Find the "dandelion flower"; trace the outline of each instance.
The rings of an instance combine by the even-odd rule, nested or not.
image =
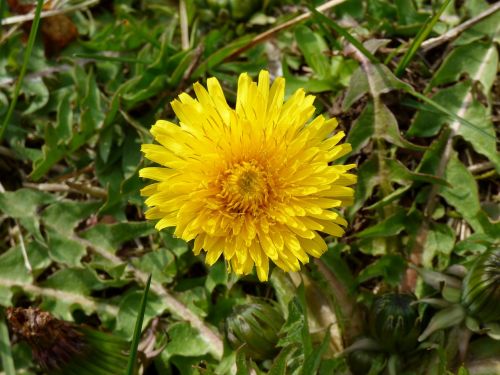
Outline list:
[[[285,78],[278,78],[270,85],[269,73],[261,70],[257,84],[244,72],[239,78],[235,109],[229,107],[217,78],[208,78],[206,90],[199,82],[194,84],[196,99],[184,93],[171,103],[179,121],[179,125],[161,119],[152,126],[151,132],[158,144],[144,144],[141,149],[146,158],[162,166],[142,168],[139,176],[157,181],[141,190],[149,207],[146,213],[146,219],[157,220],[156,229],[175,227],[174,235],[187,241],[194,240],[193,251],[197,256],[202,250],[206,252],[206,263],[211,266],[223,255],[230,270],[240,275],[252,272],[254,264],[260,281],[267,281],[270,261],[285,271],[298,271],[301,264],[308,263],[309,256],[320,257],[328,248],[320,232],[337,237],[342,236],[347,222],[335,209],[353,202],[353,189],[347,186],[356,183],[356,176],[347,172],[356,165],[336,165],[331,163],[351,151],[350,144],[338,144],[345,134],[341,131],[333,134],[337,121],[319,116],[310,121],[314,113],[314,96],[306,95],[302,89],[297,90],[288,100],[284,101]]]

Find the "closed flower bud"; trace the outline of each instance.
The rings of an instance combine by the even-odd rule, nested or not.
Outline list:
[[[409,351],[415,348],[421,327],[421,323],[416,306],[411,304],[416,300],[414,296],[406,294],[389,293],[376,298],[373,305],[370,318],[370,324],[372,335],[384,349],[390,352],[404,352]]]
[[[461,300],[462,304],[466,309],[469,315],[477,319],[482,323],[486,323],[496,321],[500,321],[500,248],[489,250],[480,256],[475,262],[465,278],[462,287],[462,296]]]
[[[273,358],[278,351],[276,347],[278,340],[278,334],[281,328],[284,323],[284,319],[279,310],[279,307],[274,302],[265,300],[256,300],[251,303],[243,305],[236,306],[231,315],[226,320],[225,326],[227,338],[233,348],[242,350],[248,356],[256,360],[261,360]]]

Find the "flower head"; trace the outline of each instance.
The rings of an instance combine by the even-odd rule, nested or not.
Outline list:
[[[314,98],[300,89],[284,102],[285,79],[277,78],[270,87],[269,73],[261,70],[257,84],[246,73],[240,74],[235,109],[229,107],[217,78],[208,78],[206,89],[198,83],[194,84],[196,99],[184,93],[171,103],[180,125],[159,119],[150,130],[158,144],[144,144],[141,148],[146,157],[162,166],[142,168],[139,176],[158,181],[141,190],[150,208],[146,213],[147,219],[159,219],[155,228],[175,227],[175,235],[187,241],[194,240],[194,253],[206,252],[206,263],[212,266],[222,254],[226,260],[229,268],[238,274],[250,274],[255,264],[259,280],[267,280],[270,260],[285,271],[298,271],[301,263],[307,263],[310,256],[319,257],[328,248],[319,232],[342,237],[347,222],[333,209],[351,203],[353,198],[353,189],[347,186],[356,183],[356,175],[346,173],[356,165],[333,165],[332,162],[349,152],[351,148],[349,144],[338,144],[345,134],[341,132],[332,135],[338,121],[319,116],[310,121],[315,109],[313,105]]]

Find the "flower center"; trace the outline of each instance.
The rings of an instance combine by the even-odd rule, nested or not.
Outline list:
[[[219,197],[223,199],[226,207],[231,213],[246,213],[257,214],[260,209],[267,203],[269,196],[269,179],[267,174],[259,165],[255,160],[244,161],[229,168],[223,173],[221,184],[221,190]]]

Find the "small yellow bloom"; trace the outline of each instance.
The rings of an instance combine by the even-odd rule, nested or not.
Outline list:
[[[288,100],[284,101],[285,80],[279,77],[270,85],[269,73],[261,70],[257,84],[245,73],[240,75],[235,110],[228,105],[220,85],[216,78],[207,79],[207,89],[198,83],[194,84],[196,99],[184,93],[170,104],[180,121],[180,126],[160,119],[150,130],[158,144],[144,144],[141,149],[146,158],[162,166],[142,168],[139,176],[157,181],[141,190],[150,209],[145,213],[148,219],[159,219],[155,228],[175,227],[175,235],[187,241],[194,240],[194,253],[206,252],[206,263],[212,266],[222,254],[231,269],[238,274],[249,274],[255,265],[260,281],[268,280],[269,259],[285,271],[299,271],[300,263],[308,263],[309,256],[320,257],[327,247],[319,232],[341,237],[348,222],[332,209],[352,203],[354,190],[348,186],[356,183],[356,176],[346,172],[356,165],[333,165],[332,162],[349,152],[351,148],[349,144],[338,144],[345,134],[341,132],[332,135],[338,121],[319,116],[309,121],[315,110],[313,96],[306,95],[302,89],[296,91]]]

